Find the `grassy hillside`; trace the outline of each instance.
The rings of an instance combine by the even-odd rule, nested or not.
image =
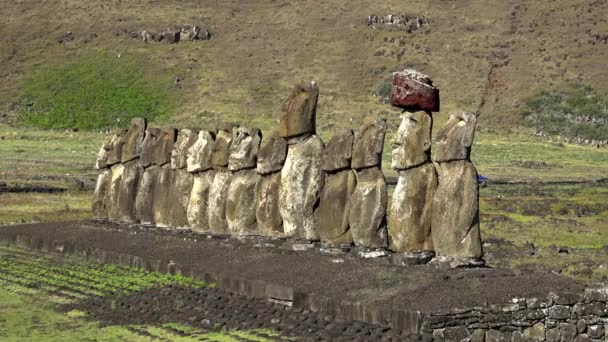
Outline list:
[[[518,126],[525,99],[543,90],[561,90],[574,83],[587,85],[601,92],[608,91],[607,45],[593,40],[593,35],[607,35],[606,13],[608,2],[603,0],[560,1],[508,1],[470,0],[454,1],[400,0],[306,1],[169,0],[165,1],[139,0],[55,0],[22,0],[3,3],[3,20],[0,26],[0,118],[10,119],[18,109],[27,78],[35,71],[46,66],[67,63],[79,56],[97,52],[136,58],[143,64],[159,66],[158,74],[180,80],[166,89],[176,97],[171,115],[160,120],[202,127],[229,120],[244,122],[267,129],[273,128],[278,106],[296,79],[316,79],[320,85],[319,131],[331,131],[334,126],[358,126],[364,115],[389,111],[389,106],[380,104],[373,94],[384,87],[391,71],[410,66],[429,74],[441,90],[443,110],[437,117],[439,125],[450,109],[481,110],[480,126],[508,128]],[[121,31],[160,30],[172,24],[194,24],[207,26],[213,34],[212,40],[174,44],[146,43],[114,33]],[[430,28],[412,33],[383,31],[367,27],[366,17],[373,14],[412,14],[430,19]],[[68,31],[73,33],[74,41],[61,43],[57,39]]]

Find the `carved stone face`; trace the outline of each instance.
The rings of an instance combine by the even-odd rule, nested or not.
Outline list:
[[[470,157],[470,151],[473,141],[477,118],[475,113],[460,111],[451,112],[447,122],[438,134],[435,151],[435,161],[440,162],[459,160],[468,160]]]
[[[182,169],[187,167],[187,156],[189,148],[196,142],[197,138],[197,132],[190,129],[181,129],[178,134],[177,140],[171,153],[171,169]]]
[[[335,133],[331,139],[326,145],[323,151],[321,168],[326,171],[342,170],[340,169],[350,168],[351,164],[352,151],[354,138],[354,134],[352,130],[346,129]]]
[[[411,113],[407,113],[402,116],[402,120],[397,132],[392,142],[393,145],[391,167],[398,170],[408,168],[419,165],[430,160],[431,137],[432,119],[430,115],[421,111]]]
[[[232,131],[235,126],[228,126],[226,127],[220,127],[217,134],[213,148],[212,155],[212,162],[213,166],[218,167],[227,167],[228,165],[230,151],[230,147],[232,143]]]
[[[122,158],[123,148],[125,142],[124,137],[128,131],[125,129],[116,129],[111,139],[106,145],[107,166],[109,166],[120,163]]]
[[[233,129],[233,134],[232,143],[230,148],[229,165],[229,170],[236,171],[248,168],[252,168],[256,166],[257,156],[261,141],[261,133],[259,129],[255,128],[238,127]]]
[[[386,121],[380,118],[368,117],[361,128],[355,132],[353,145],[351,165],[353,169],[360,169],[380,165],[384,145],[384,141],[386,129]]]
[[[319,91],[318,86],[315,81],[309,82],[301,82],[296,85],[287,99],[283,102],[279,116],[279,134],[283,137],[287,138],[302,135],[315,133],[316,125],[316,109]]]
[[[214,138],[212,134],[208,131],[199,131],[197,140],[190,148],[188,151],[187,162],[187,172],[199,172],[207,170],[212,168],[211,159],[214,143]]]
[[[124,163],[139,157],[141,152],[142,144],[145,135],[146,125],[146,120],[142,118],[133,118],[130,122],[129,127],[126,134],[124,138],[124,144],[122,154],[121,162]]]

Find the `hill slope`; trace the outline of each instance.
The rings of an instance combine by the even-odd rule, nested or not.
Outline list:
[[[179,80],[171,90],[175,95],[174,113],[167,121],[201,127],[225,120],[241,121],[267,129],[273,126],[275,112],[296,79],[315,79],[320,85],[319,130],[329,131],[335,126],[357,126],[364,115],[386,111],[390,106],[380,104],[374,94],[385,85],[391,72],[406,67],[412,67],[430,75],[441,90],[443,108],[440,121],[450,109],[481,110],[480,126],[508,128],[518,125],[521,101],[542,89],[562,89],[572,83],[583,83],[601,91],[608,91],[607,46],[602,36],[608,34],[607,14],[608,0],[557,1],[423,0],[355,0],[349,1],[215,0],[89,0],[20,0],[3,3],[3,21],[0,25],[0,108],[5,114],[13,112],[22,94],[25,77],[42,65],[62,63],[91,50],[110,51],[118,56],[127,54],[137,56],[142,62],[158,65],[162,71]],[[172,24],[189,24],[207,26],[212,34],[211,40],[176,44],[146,43],[119,33],[123,31],[161,30]],[[408,14],[429,19],[430,23],[425,29],[410,33],[370,28],[367,24],[367,15]],[[73,33],[74,41],[60,43],[57,39],[68,31]]]

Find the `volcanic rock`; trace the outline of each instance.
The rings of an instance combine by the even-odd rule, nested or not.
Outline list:
[[[257,159],[257,172],[262,175],[269,174],[275,172],[280,171],[286,158],[287,152],[287,143],[285,139],[277,135],[273,135],[266,139],[264,143],[258,152]]]
[[[353,131],[349,129],[344,129],[335,133],[331,139],[326,145],[323,151],[322,160],[322,169],[325,171],[333,171],[350,168],[354,136]]]
[[[365,123],[359,130],[355,131],[353,145],[351,165],[353,169],[359,169],[381,165],[384,140],[386,129],[386,120],[379,118],[373,118],[371,117],[366,119]]]
[[[319,137],[313,135],[306,140],[298,144],[289,146],[286,160],[281,172],[281,183],[279,203],[280,211],[284,224],[285,235],[311,240],[319,240],[318,221],[316,210],[323,184],[324,178],[321,168],[321,154],[324,147],[323,143]]]
[[[263,236],[279,236],[283,235],[283,220],[280,213],[279,204],[279,199],[281,180],[281,172],[274,172],[274,173],[263,175],[258,179],[255,190],[256,196],[256,217],[259,234]],[[260,165],[258,163],[258,171]]]
[[[256,128],[236,127],[233,130],[233,136],[230,148],[229,162],[228,167],[230,171],[236,171],[244,169],[255,168],[257,160],[257,155],[262,137],[260,130]]]
[[[476,113],[460,111],[455,111],[450,113],[449,119],[445,125],[437,135],[434,161],[441,162],[456,160],[469,160],[471,147],[473,142],[476,124]]]
[[[228,224],[226,218],[226,205],[228,189],[232,178],[232,172],[224,170],[216,170],[210,190],[208,209],[209,228],[212,233],[219,234],[226,234],[228,231]]]
[[[129,125],[127,132],[124,137],[124,145],[122,151],[121,161],[123,164],[134,159],[139,157],[141,151],[142,143],[144,139],[146,127],[146,120],[143,118],[132,118]]]
[[[429,114],[421,111],[411,113],[407,113],[402,116],[402,120],[397,132],[392,142],[393,146],[392,155],[391,167],[398,170],[410,168],[430,161],[432,118]]]
[[[292,137],[302,135],[308,135],[316,133],[316,109],[319,92],[318,86],[314,80],[310,82],[300,82],[296,84],[288,98],[283,102],[279,116],[279,134],[283,137]]]
[[[194,232],[209,232],[209,223],[208,208],[211,185],[213,182],[215,171],[213,170],[208,170],[208,171],[196,173],[194,175],[194,180],[188,203],[187,212],[187,216],[188,224]]]
[[[188,151],[187,164],[187,172],[200,172],[208,170],[212,168],[211,158],[214,144],[214,138],[211,132],[202,130],[198,132],[198,136],[196,142],[192,145]]]
[[[440,108],[440,104],[439,89],[432,85],[432,81],[429,77],[414,70],[406,69],[402,71],[393,73],[391,96],[391,105],[397,107],[413,112],[417,111],[438,112]]]
[[[327,173],[324,186],[321,192],[319,206],[319,231],[321,241],[333,244],[350,244],[353,242],[349,223],[349,218],[351,201],[351,197],[355,189],[356,184],[355,173],[351,170],[345,170],[335,173]]]
[[[249,235],[257,235],[256,206],[256,184],[260,177],[257,173],[255,169],[244,169],[234,173],[227,192],[226,209],[226,218],[228,225],[228,230],[230,234],[238,236]]]
[[[375,248],[387,247],[386,213],[388,198],[386,180],[379,166],[360,170],[356,172],[356,186],[351,198],[349,217],[349,222],[352,234],[353,240],[356,246]]]
[[[437,178],[434,166],[430,161],[419,166],[399,171],[399,179],[392,197],[391,208],[388,218],[388,231],[391,238],[391,249],[396,252],[410,252],[433,251],[433,242],[431,234],[431,227],[433,196],[437,187]]]
[[[109,197],[109,190],[112,174],[110,169],[103,169],[98,176],[95,189],[93,196],[92,207],[94,218],[104,220],[108,218],[107,206]]]

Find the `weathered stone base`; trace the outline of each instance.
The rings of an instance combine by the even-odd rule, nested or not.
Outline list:
[[[422,252],[414,253],[410,252],[400,253],[396,253],[391,255],[391,263],[397,266],[420,265],[427,264],[432,260],[435,255],[433,252],[424,251]]]
[[[473,258],[447,257],[443,256],[438,256],[429,261],[429,265],[437,267],[441,269],[466,268],[482,267],[485,266],[485,262],[483,259]]]

